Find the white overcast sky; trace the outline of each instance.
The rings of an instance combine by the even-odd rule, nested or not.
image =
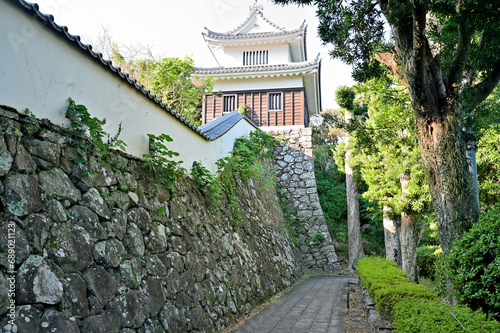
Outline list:
[[[140,44],[151,46],[155,54],[174,57],[192,56],[197,67],[210,67],[216,64],[201,35],[204,27],[217,32],[225,32],[234,28],[244,21],[249,16],[249,7],[255,0],[85,0],[30,0],[37,3],[43,13],[54,15],[56,23],[67,26],[72,34],[81,36],[84,42],[95,40],[105,27],[117,44],[132,45]],[[323,109],[338,107],[335,101],[334,92],[338,86],[355,84],[350,75],[351,68],[337,60],[332,60],[329,55],[330,45],[323,46],[317,34],[318,21],[315,15],[315,8],[311,6],[301,7],[290,5],[285,7],[273,4],[270,0],[258,0],[264,7],[264,15],[276,25],[290,29],[300,26],[304,19],[308,25],[307,46],[308,60],[313,59],[319,52],[322,59],[322,95]]]

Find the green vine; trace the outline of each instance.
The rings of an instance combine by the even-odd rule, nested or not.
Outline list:
[[[126,143],[119,139],[122,129],[122,125],[120,122],[118,132],[113,137],[101,128],[105,123],[105,119],[101,120],[91,116],[87,108],[83,105],[76,104],[72,98],[68,98],[69,103],[65,115],[71,122],[70,128],[77,134],[82,137],[89,137],[90,140],[81,139],[79,138],[75,140],[78,145],[77,151],[79,156],[73,159],[75,163],[89,165],[88,153],[95,153],[99,161],[103,161],[110,153],[110,148],[118,148],[125,151]]]
[[[152,134],[147,134],[149,138],[149,154],[145,154],[143,155],[145,162],[143,166],[148,169],[153,173],[155,181],[160,182],[170,189],[172,189],[175,181],[185,174],[186,170],[181,167],[182,161],[176,161],[171,158],[179,156],[179,153],[173,151],[167,148],[166,143],[174,141],[169,135],[163,134],[156,136]]]
[[[221,197],[221,193],[223,189],[220,180],[217,176],[213,174],[199,162],[194,162],[191,171],[191,173],[198,186],[198,188],[209,201],[209,205],[212,207],[215,207],[222,202]]]
[[[194,162],[191,172],[194,179],[197,183],[200,190],[209,201],[211,207],[216,208],[222,203],[222,192],[226,195],[227,200],[232,219],[236,225],[243,223],[243,217],[240,211],[240,205],[236,194],[237,186],[234,181],[235,176],[243,180],[248,180],[252,179],[262,190],[267,190],[275,185],[274,178],[274,172],[260,163],[261,159],[270,158],[273,156],[272,152],[275,142],[273,138],[264,132],[258,131],[250,132],[249,138],[239,138],[235,140],[235,144],[231,155],[221,159],[216,162],[219,171],[214,175],[198,162]]]

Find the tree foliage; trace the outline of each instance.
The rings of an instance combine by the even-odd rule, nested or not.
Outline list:
[[[92,42],[96,50],[102,53],[131,77],[143,85],[175,111],[179,113],[194,124],[201,125],[201,112],[202,100],[205,93],[211,93],[214,80],[210,77],[201,78],[193,76],[195,68],[193,59],[189,57],[182,59],[174,57],[159,57],[154,55],[150,47],[141,45],[132,46],[126,45],[118,45],[112,38],[109,32],[105,28],[96,41]],[[194,84],[194,78],[198,83]]]
[[[411,119],[411,102],[406,88],[387,77],[372,79],[364,84],[359,84],[351,88],[342,87],[337,90],[337,98],[342,105],[347,105],[363,112],[357,111],[360,115],[345,123],[339,116],[325,119],[331,125],[342,128],[350,134],[349,147],[342,143],[336,146],[334,154],[339,169],[343,170],[343,156],[347,148],[352,150],[352,166],[356,173],[356,178],[366,184],[367,189],[363,196],[373,201],[377,201],[380,206],[390,206],[395,214],[412,211],[422,214],[429,212],[430,206],[430,196],[428,187],[425,181],[425,176],[416,139],[414,125]],[[410,180],[407,187],[407,192],[402,193],[400,179],[404,176],[408,176]]]
[[[480,137],[477,143],[477,164],[479,192],[481,206],[483,210],[488,209],[500,202],[500,107],[500,90],[498,87],[494,92],[478,109],[477,115],[471,121],[473,125],[469,127]]]
[[[500,126],[496,126],[486,131],[479,142],[477,154],[478,181],[479,185],[479,191],[481,206],[483,209],[487,209],[492,206],[500,202]]]
[[[133,77],[148,88],[154,94],[174,110],[180,113],[189,120],[197,125],[201,125],[201,109],[202,99],[205,93],[211,93],[213,80],[210,76],[200,79],[203,84],[195,85],[192,80],[192,75],[195,69],[193,60],[188,57],[181,59],[173,57],[164,58],[157,60],[151,55],[144,59],[134,59],[126,60],[117,48],[115,48],[112,60],[115,62]]]

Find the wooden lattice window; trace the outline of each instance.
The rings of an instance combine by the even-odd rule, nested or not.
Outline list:
[[[268,50],[261,50],[259,51],[244,51],[243,54],[243,64],[244,66],[255,65],[264,65],[268,64]]]
[[[223,112],[226,113],[231,112],[237,110],[237,96],[235,95],[227,95],[223,96]]]
[[[272,92],[268,94],[268,106],[269,111],[282,111],[283,109],[283,93],[281,92]]]

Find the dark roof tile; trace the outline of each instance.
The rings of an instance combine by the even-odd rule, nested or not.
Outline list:
[[[200,127],[199,129],[212,140],[215,140],[223,135],[238,123],[241,120],[246,118],[237,111],[232,112],[224,115],[205,125]],[[253,125],[251,121],[248,122]],[[253,126],[258,129],[255,125]]]

